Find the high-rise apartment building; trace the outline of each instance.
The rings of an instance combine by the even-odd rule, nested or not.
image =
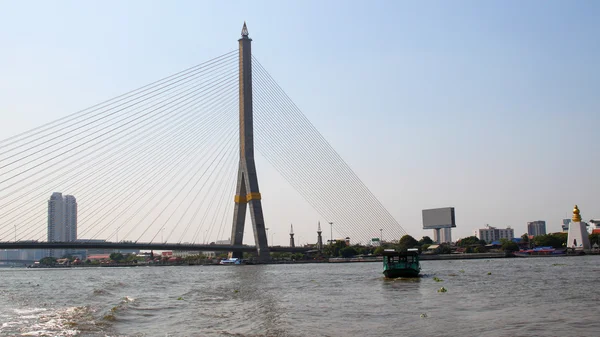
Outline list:
[[[563,219],[562,224],[562,228],[563,232],[568,232],[569,226],[570,222],[571,224],[571,219]]]
[[[528,222],[527,225],[527,233],[530,235],[534,236],[545,235],[546,233],[546,222],[541,220],[537,220],[539,221]]]
[[[60,192],[54,192],[48,201],[48,231],[47,242],[71,242],[77,240],[77,205],[76,198],[71,195],[67,195],[63,196]],[[47,255],[60,258],[65,254],[65,250],[50,250]]]
[[[486,228],[478,229],[474,230],[474,234],[478,239],[486,241],[487,243],[491,243],[499,240],[504,238],[511,241],[514,237],[514,229],[508,227],[505,229],[501,229],[487,225],[486,224]]]

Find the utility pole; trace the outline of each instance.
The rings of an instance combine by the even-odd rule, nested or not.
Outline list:
[[[333,222],[329,222],[330,226],[330,244],[334,244],[333,243],[332,228]]]

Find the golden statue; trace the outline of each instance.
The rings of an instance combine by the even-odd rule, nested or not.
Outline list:
[[[573,211],[572,221],[575,222],[581,222],[580,210],[579,210],[577,205],[575,205]]]

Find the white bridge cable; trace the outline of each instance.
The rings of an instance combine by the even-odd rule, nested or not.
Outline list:
[[[202,122],[211,122],[217,115],[214,113],[209,115],[203,115],[199,114],[196,118],[189,118],[171,126],[162,137],[153,139],[153,142],[149,142],[136,153],[130,151],[122,153],[120,156],[121,162],[111,163],[102,167],[105,172],[99,176],[95,176],[95,181],[89,184],[80,184],[91,191],[94,195],[95,204],[99,206],[104,205],[104,197],[120,198],[120,193],[124,193],[129,190],[126,188],[119,190],[117,195],[114,194],[113,187],[115,185],[125,186],[125,182],[130,181],[136,182],[140,180],[132,179],[137,172],[139,166],[149,165],[153,162],[172,162],[172,157],[178,154],[169,147],[177,143],[172,142],[185,135],[184,141],[189,141],[194,134],[182,132],[189,128],[202,125]],[[83,177],[75,182],[74,186],[68,185],[64,185],[66,190],[72,191],[77,195],[88,195],[82,190],[76,190],[75,188],[82,181],[99,172],[92,172],[91,174]],[[96,207],[95,212],[80,212],[86,215],[78,219],[79,227],[85,228],[86,218],[93,217],[99,212],[100,207]],[[115,175],[109,170],[115,165],[117,166],[122,165],[126,168],[120,170],[121,175]],[[137,162],[138,158],[146,156],[143,162]],[[127,165],[128,160],[138,165]],[[148,152],[155,148],[154,153]],[[47,195],[45,191],[41,196]],[[197,141],[200,137],[195,137]],[[45,230],[44,226],[41,230]]]
[[[235,92],[235,90],[230,90],[231,92]],[[232,86],[229,88],[234,89],[234,87]],[[238,81],[231,81],[233,82],[237,82]],[[233,80],[233,78],[231,79]],[[139,129],[139,128],[138,127],[138,129]],[[107,145],[108,145],[108,144],[107,143]],[[88,154],[89,156],[89,153]],[[56,171],[55,170],[55,172],[56,172]],[[6,215],[6,214],[5,213],[5,215]]]
[[[162,132],[166,128],[172,129],[186,122],[183,118],[191,115],[194,111],[188,108],[185,114],[180,113],[165,122],[165,118],[152,120],[147,120],[138,125],[137,129],[143,131],[134,134],[137,138],[133,137],[120,139],[117,143],[106,143],[101,147],[92,151],[88,148],[85,149],[85,154],[63,165],[49,173],[32,181],[27,181],[27,188],[19,189],[19,192],[13,193],[3,196],[1,200],[5,200],[9,197],[13,198],[0,206],[0,208],[7,211],[0,214],[0,218],[4,217],[9,213],[19,210],[20,215],[23,213],[22,204],[31,204],[32,199],[27,200],[9,210],[5,210],[8,206],[35,191],[39,191],[41,187],[48,186],[48,182],[44,182],[40,184],[33,184],[43,180],[47,177],[53,180],[52,183],[56,186],[62,186],[69,190],[71,186],[64,186],[66,182],[78,177],[78,181],[82,180],[81,175],[85,172],[89,176],[96,172],[95,171],[89,172],[90,167],[97,169],[97,165],[103,162],[108,158],[112,158],[116,152],[120,158],[129,158],[128,147],[137,146],[148,138],[157,141],[156,134]],[[235,83],[231,83],[227,89],[232,93],[235,93],[234,87]],[[93,156],[92,160],[87,160],[84,166],[80,164],[82,159]],[[54,180],[62,176],[67,176],[62,181],[54,183]],[[47,194],[48,190],[44,190],[41,194],[34,196],[34,198]],[[142,149],[147,149],[152,143],[148,141]],[[159,128],[148,128],[153,124],[158,124]],[[60,171],[68,166],[68,172],[62,172]],[[107,167],[113,164],[112,161],[102,167]],[[168,125],[170,123],[182,121],[178,124]],[[51,176],[58,171],[56,178]],[[97,151],[106,148],[103,152],[95,152]],[[78,164],[75,168],[71,168],[74,164]]]
[[[228,177],[228,175],[222,172],[227,172],[232,168],[232,163],[235,159],[237,140],[237,134],[234,128],[234,133],[232,136],[232,140],[227,146],[226,144],[227,149],[219,159],[207,177],[205,179],[204,176],[209,170],[204,171],[187,193],[185,197],[181,198],[179,205],[174,209],[172,213],[162,226],[166,226],[166,224],[171,217],[175,215],[175,211],[182,205],[184,200],[189,200],[189,196],[194,190],[201,180],[203,184],[196,191],[196,196],[190,200],[195,201],[198,200],[200,194],[209,181],[217,180],[215,179],[221,172],[220,176],[224,177]],[[188,206],[179,219],[172,228],[166,239],[167,242],[181,223],[181,221],[187,214],[188,210],[195,204],[190,201]],[[183,237],[186,237],[187,233],[187,228],[182,234],[178,242],[181,242]],[[214,194],[207,193],[203,196],[206,197],[214,198]],[[206,212],[212,211],[215,215],[218,211],[218,209],[212,210],[207,208]]]
[[[210,141],[207,134],[195,144],[193,142],[186,147],[186,152],[193,148],[193,152],[187,155],[180,155],[179,158],[172,162],[169,168],[165,168],[157,173],[161,173],[159,177],[154,174],[149,175],[144,183],[140,184],[140,188],[146,187],[143,191],[134,193],[137,197],[133,200],[126,198],[128,201],[123,210],[109,221],[102,229],[92,236],[92,239],[104,232],[108,227],[116,222],[120,222],[119,227],[126,227],[131,224],[131,228],[124,237],[127,238],[136,228],[133,221],[138,213],[142,211],[171,181],[182,172],[177,170],[179,169],[192,167],[204,158],[200,155]],[[143,200],[144,196],[148,198],[126,219],[124,220],[119,216],[123,215],[136,205],[138,201]],[[223,125],[219,125],[218,129],[233,124],[234,117],[232,116]],[[168,178],[171,174],[175,174],[172,178]],[[96,226],[90,226],[91,229]],[[156,187],[161,183],[160,187]],[[148,197],[153,192],[155,193]]]
[[[76,190],[77,195],[90,196],[95,200],[96,207],[91,216],[88,212],[86,218],[90,219],[90,224],[86,221],[79,221],[79,227],[83,229],[80,235],[84,235],[90,230],[99,228],[96,226],[109,216],[116,213],[121,216],[124,212],[117,213],[122,206],[128,205],[129,209],[135,205],[135,201],[141,199],[145,194],[150,192],[150,188],[141,194],[140,189],[154,181],[157,183],[167,178],[166,175],[158,176],[159,173],[155,168],[154,173],[149,172],[144,174],[140,174],[135,169],[133,173],[138,175],[132,179],[128,177],[121,178],[122,182],[122,188],[115,190],[111,195],[110,190],[103,196],[98,196],[96,189],[91,189],[87,194],[82,191]],[[176,142],[169,142],[162,145],[162,153],[154,153],[147,156],[147,160],[143,165],[148,165],[153,163],[162,163],[160,167],[164,167],[165,165],[172,166],[180,162],[186,158],[191,158],[190,151],[195,149],[196,153],[207,145],[208,133],[213,133],[220,128],[233,123],[234,114],[232,108],[235,101],[233,99],[226,107],[231,111],[225,115],[222,108],[218,113],[210,115],[210,119],[201,119],[190,124],[189,127],[197,126],[204,122],[211,126],[210,129],[200,132],[192,133],[188,132],[182,133],[186,136]],[[108,226],[113,224],[120,219],[117,215],[113,220],[99,230],[97,234],[92,237],[93,238],[106,230]],[[109,201],[110,199],[123,200],[128,202],[119,203],[115,209]],[[132,200],[138,193],[138,199]],[[120,185],[112,183],[111,186]],[[181,146],[186,144],[186,148]],[[170,172],[174,172],[174,168]],[[85,214],[87,212],[79,212]]]
[[[139,107],[147,106],[151,107],[156,106],[151,104],[157,102],[162,103],[166,101],[161,98],[165,96],[178,98],[177,95],[189,90],[181,90],[183,88],[194,88],[194,86],[189,86],[188,83],[201,83],[213,80],[221,75],[206,79],[199,73],[176,82],[177,86],[162,87],[156,90],[130,100],[124,103],[106,110],[101,111],[96,115],[94,115],[95,119],[91,118],[84,120],[85,124],[79,125],[68,131],[69,126],[62,127],[57,130],[52,130],[51,138],[47,139],[39,138],[28,143],[37,142],[37,144],[33,145],[28,148],[12,154],[0,160],[0,169],[5,168],[21,161],[58,145],[65,147],[61,143],[68,141],[72,141],[76,136],[83,135],[82,139],[94,133],[89,131],[111,122],[123,115],[127,118],[130,118],[147,109],[139,109]],[[227,71],[227,67],[235,69],[235,62],[230,61],[214,68],[209,74],[213,74],[218,70],[225,70],[223,73],[235,74],[235,72]],[[138,108],[138,112],[134,113],[132,108]],[[74,131],[79,131],[75,134],[69,134]],[[15,160],[18,155],[23,155]],[[12,171],[6,169],[6,173]],[[171,95],[174,91],[176,95]],[[56,140],[53,144],[50,142]],[[178,92],[173,89],[179,90]]]
[[[220,146],[215,147],[215,151],[209,155],[211,160],[204,162],[208,164],[205,170],[202,166],[182,184],[188,188],[194,179],[197,182],[189,187],[188,195],[206,175],[206,173],[212,169],[220,168],[220,164],[222,163],[223,159],[227,157],[227,154],[232,152],[236,144],[236,135],[235,128],[231,128],[232,131],[227,142],[219,144]],[[161,215],[165,212],[184,190],[183,187],[177,190],[175,195],[148,226],[148,230],[151,228]],[[174,191],[176,186],[182,185],[180,183],[176,183],[170,191]],[[172,216],[171,214],[165,221],[163,228]],[[158,234],[158,231],[152,238],[152,243]],[[139,240],[145,232],[145,230],[138,239]],[[183,182],[185,176],[181,177]],[[191,172],[194,167],[190,167]],[[173,226],[173,230],[177,229]],[[177,208],[174,209],[174,213],[177,209]],[[195,177],[199,174],[198,178]],[[169,234],[168,238],[172,234]]]
[[[153,117],[160,113],[161,109],[170,106],[176,107],[188,101],[199,90],[211,85],[213,83],[202,86],[196,85],[189,89],[185,90],[185,94],[165,102],[160,102],[152,105],[150,110],[145,109],[143,114],[135,116],[129,116],[108,126],[112,127],[107,131],[103,128],[98,136],[94,134],[93,138],[79,142],[82,138],[71,142],[66,146],[74,145],[73,146],[55,155],[51,152],[40,157],[27,162],[21,165],[27,165],[32,164],[32,166],[22,170],[11,177],[0,181],[0,185],[5,183],[10,180],[25,173],[52,161],[91,142],[102,142],[124,133],[134,126],[132,123],[136,122],[143,118]],[[231,80],[238,75],[234,74],[220,80],[216,83],[220,83],[224,81]],[[0,176],[14,171],[20,167],[7,170],[3,173],[0,173]],[[48,159],[41,159],[44,157],[54,155]],[[14,163],[14,161],[3,166],[5,167]],[[37,160],[43,160],[38,163],[33,163]],[[67,147],[63,145],[61,148]]]
[[[225,116],[229,115],[224,124],[212,131],[222,135],[225,125],[231,125],[230,133],[235,136],[235,119],[237,112],[235,108],[237,87],[237,70],[236,55],[232,54],[227,65],[222,62],[212,74],[219,70],[224,70],[229,76],[205,74],[202,83],[212,80],[208,85],[192,85],[191,76],[178,80],[177,85],[171,82],[169,91],[162,91],[160,95],[155,95],[151,98],[168,102],[153,110],[154,114],[138,120],[131,118],[131,112],[137,107],[138,114],[141,106],[150,104],[150,100],[142,101],[138,100],[135,104],[131,104],[126,111],[130,116],[118,120],[115,130],[135,121],[137,123],[119,133],[100,138],[97,142],[90,142],[89,137],[90,132],[97,131],[96,126],[103,126],[114,117],[105,116],[94,120],[86,119],[87,123],[78,120],[72,124],[86,125],[76,133],[70,132],[71,136],[83,135],[79,140],[87,142],[86,146],[75,141],[69,142],[74,145],[69,151],[79,147],[78,152],[67,155],[65,151],[54,157],[64,163],[66,159],[88,159],[70,162],[66,165],[61,165],[59,169],[52,170],[54,176],[48,175],[46,170],[44,177],[36,179],[23,179],[19,184],[7,187],[6,180],[0,183],[0,191],[7,191],[6,195],[0,199],[0,204],[13,207],[7,211],[7,207],[0,207],[2,211],[0,218],[14,216],[19,211],[23,215],[23,207],[29,207],[30,212],[24,215],[33,214],[31,223],[27,226],[23,226],[23,216],[19,220],[19,238],[31,238],[30,234],[39,228],[38,233],[45,230],[45,219],[47,194],[44,203],[31,206],[32,202],[38,200],[42,195],[37,187],[45,188],[44,193],[54,190],[63,190],[66,186],[71,192],[75,191],[80,202],[79,195],[110,196],[111,185],[119,184],[126,185],[128,177],[132,177],[136,172],[136,168],[145,163],[151,163],[154,155],[160,150],[167,154],[176,154],[176,151],[167,152],[167,144],[169,140],[183,139],[182,134],[188,138],[194,134],[190,127],[195,125],[201,127],[196,130],[196,134],[209,126],[197,123],[202,120],[197,116],[190,118],[193,108],[186,113],[182,108],[192,102],[204,99],[203,103],[210,102],[211,106],[205,104],[205,108],[216,110],[218,106],[229,111]],[[29,139],[28,144],[32,144],[33,132],[26,132],[19,140],[17,136],[11,138],[12,142],[22,149],[24,143],[17,143],[25,139]],[[57,122],[46,123],[45,128],[36,128],[40,132],[53,132],[57,130]],[[92,219],[101,213],[101,208],[96,206],[94,215],[80,211],[80,219]],[[169,219],[180,215],[175,213],[181,206],[188,206],[178,199],[178,206],[174,209],[165,207],[164,212],[172,212]],[[3,221],[5,226],[0,226],[0,238],[5,237],[5,232],[10,231],[13,223],[8,221],[9,226]],[[49,156],[45,151],[49,150],[51,146],[47,146],[42,150],[37,152],[42,153],[42,158]],[[80,204],[80,210],[85,210],[91,204],[84,204]],[[213,123],[224,118],[213,118],[218,115],[212,112]],[[80,221],[80,230],[86,228],[85,221]],[[10,142],[3,141],[1,148],[7,148]],[[164,100],[168,94],[178,98]],[[96,199],[102,207],[105,204],[102,199]],[[34,171],[32,175],[26,178],[35,178],[38,173]],[[211,143],[213,138],[206,138],[206,145]],[[35,167],[29,166],[26,170],[31,172]],[[194,91],[181,89],[194,87]],[[88,229],[101,228],[91,225]],[[110,175],[118,167],[117,174]],[[50,141],[60,139],[57,135]],[[138,165],[127,165],[132,161]],[[11,165],[3,162],[5,168]],[[52,145],[62,145],[59,141]],[[94,123],[94,127],[85,128]],[[226,96],[226,103],[221,99]],[[39,161],[32,164],[39,166]],[[39,185],[31,184],[33,180]],[[182,216],[176,226],[183,220]],[[190,154],[182,154],[184,158]],[[33,210],[38,208],[39,214]],[[204,90],[204,97],[200,95]],[[204,117],[205,122],[210,120]],[[112,197],[118,194],[113,192]],[[165,144],[159,143],[166,140]],[[1,231],[6,226],[6,231]],[[171,164],[174,159],[170,158]],[[161,176],[164,180],[166,175]],[[149,173],[145,170],[143,174]],[[71,120],[79,117],[75,116]],[[66,126],[61,129],[66,130]]]
[[[255,106],[255,113],[256,128],[263,130],[257,134],[257,148],[282,174],[318,212],[334,223],[338,232],[344,232],[343,227],[365,239],[378,236],[380,227],[399,237],[405,232],[400,226],[326,141],[258,62],[254,57],[255,95],[258,99]],[[318,184],[330,186],[326,190]],[[340,213],[346,217],[340,221]],[[287,130],[283,134],[280,130]],[[351,213],[352,219],[348,218]]]
[[[107,100],[87,108],[55,120],[8,138],[0,140],[0,148],[4,148],[17,143],[20,141],[36,136],[40,137],[39,134],[50,130],[55,133],[52,129],[71,121],[76,120],[97,111],[104,109],[113,104],[115,104],[145,92],[151,89],[165,85],[169,85],[181,78],[207,68],[216,63],[233,58],[236,59],[238,50],[234,50],[202,63],[156,81]],[[40,136],[44,137],[49,134]]]
[[[218,191],[220,187],[225,185],[228,177],[231,181],[232,180],[236,181],[237,176],[235,170],[239,166],[235,164],[239,164],[239,156],[235,156],[233,159],[234,166],[230,167],[228,171],[218,179],[213,179],[211,182],[208,190],[211,191],[215,188]],[[208,214],[207,212],[204,212],[195,231],[192,237],[192,243],[196,243],[199,235],[204,230],[204,226],[206,218]],[[200,211],[204,205],[207,198],[203,198],[190,219],[186,228],[185,232],[194,224],[197,217]],[[212,233],[212,225],[207,231],[206,235],[203,238],[203,242],[206,242],[210,236],[208,232]],[[214,198],[210,198],[209,205],[208,203],[207,209],[211,209],[214,202]],[[180,237],[179,242],[183,241],[183,237]],[[232,198],[233,193],[229,194]],[[238,148],[237,145],[234,149]],[[208,195],[212,195],[210,192]]]

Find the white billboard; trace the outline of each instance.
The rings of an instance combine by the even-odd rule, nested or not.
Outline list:
[[[446,208],[441,208],[422,210],[423,229],[428,229],[449,228],[456,227],[454,207],[444,207]]]

